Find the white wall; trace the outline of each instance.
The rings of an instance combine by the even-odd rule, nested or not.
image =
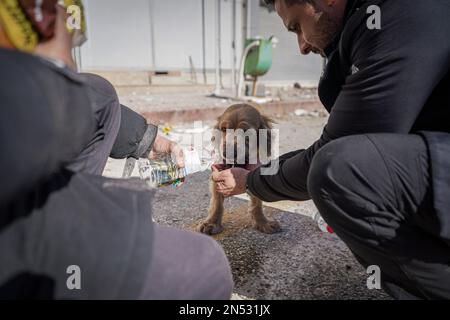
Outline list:
[[[189,56],[191,56],[196,64],[200,63],[202,58],[202,31],[201,8],[201,0],[195,0],[183,1],[175,0],[152,1],[154,30],[155,58],[156,67],[160,69],[189,68]]]
[[[101,70],[134,69],[170,70],[189,69],[189,55],[193,59],[195,67],[200,70],[203,64],[201,0],[84,0],[87,13],[88,35],[89,39],[82,49],[82,61],[84,69]],[[221,28],[222,34],[222,66],[226,69],[231,68],[232,0],[222,0]],[[215,0],[205,0],[206,22],[206,67],[214,70],[216,45],[215,34],[216,26],[215,13]],[[237,0],[237,53],[242,52],[243,29],[242,20],[243,9],[242,4],[243,0]],[[152,47],[152,34],[153,38],[154,49]],[[155,52],[154,58],[151,52]]]
[[[105,70],[114,69],[129,69],[150,68],[152,59],[151,52],[151,47],[149,9],[149,0],[132,0],[128,1],[118,0],[85,0],[84,4],[86,8],[88,29],[88,41],[82,48],[82,58],[83,68],[90,69],[101,69]],[[131,1],[134,5],[129,5]]]
[[[89,39],[82,49],[82,69],[99,70],[188,70],[190,55],[199,74],[202,68],[202,33],[201,0],[84,0],[87,12],[88,34]],[[313,55],[304,57],[300,55],[295,35],[287,32],[276,13],[270,13],[258,5],[259,0],[251,0],[252,14],[251,35],[267,38],[274,34],[280,41],[274,52],[273,66],[270,72],[260,80],[265,81],[288,81],[317,82],[320,76],[322,61],[321,57]],[[215,66],[216,42],[215,38],[216,22],[216,0],[205,0],[206,22],[206,68],[212,71]],[[231,66],[232,13],[232,0],[222,0],[221,26],[222,30],[222,67],[228,70]],[[239,62],[246,30],[243,25],[245,21],[244,0],[237,0],[237,66]],[[152,25],[154,38],[154,48],[152,48]],[[151,52],[155,52],[154,58]]]

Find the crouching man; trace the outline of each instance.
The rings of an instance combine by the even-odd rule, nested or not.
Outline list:
[[[261,175],[261,169],[251,172],[236,168],[213,174],[218,191],[227,196],[248,192],[265,201],[295,200],[300,201],[313,199],[321,214],[364,266],[376,265],[380,267],[383,288],[395,298],[450,299],[450,293],[450,66],[450,6],[444,1],[421,0],[412,2],[407,0],[386,1],[380,0],[267,0],[275,8],[287,30],[296,34],[301,54],[315,53],[327,58],[327,63],[319,85],[319,96],[330,117],[319,140],[307,149],[289,153],[278,159],[280,167],[276,175]]]

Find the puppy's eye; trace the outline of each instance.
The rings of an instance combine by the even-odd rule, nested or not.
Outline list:
[[[300,32],[300,26],[297,24],[292,24],[294,25],[290,25],[288,28],[288,30],[289,32],[298,33]]]

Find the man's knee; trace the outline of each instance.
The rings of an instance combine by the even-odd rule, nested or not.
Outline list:
[[[361,159],[360,153],[364,146],[368,141],[365,136],[351,136],[332,141],[324,146],[317,152],[312,161],[308,177],[308,189],[312,197],[319,199],[333,190],[333,185],[345,183],[350,180],[351,169],[356,167]]]
[[[208,299],[225,300],[230,298],[233,288],[233,281],[229,262],[222,248],[211,238],[196,233],[155,225],[155,231],[152,261],[147,279],[142,295],[143,299],[169,299],[200,300]]]
[[[374,150],[368,137],[363,135],[342,138],[331,142],[326,145],[317,152],[312,162],[308,178],[308,190],[313,200],[325,219],[329,212],[338,210],[329,210],[331,206],[353,206],[352,199],[357,200],[357,196],[361,190],[360,186],[361,180],[368,177],[367,173],[370,166],[370,162],[375,160],[371,154]],[[332,214],[335,216],[336,212]]]
[[[200,261],[203,261],[203,265],[200,266],[198,276],[204,280],[209,282],[209,288],[208,293],[209,299],[222,300],[230,299],[234,286],[233,278],[228,260],[222,248],[215,240],[208,238],[203,242],[204,250],[204,256],[199,258]]]
[[[192,234],[192,238],[189,241],[191,246],[195,244],[196,252],[184,261],[184,266],[175,277],[179,277],[175,282],[189,284],[185,287],[181,286],[178,290],[178,296],[194,300],[202,299],[227,300],[231,297],[234,285],[230,267],[228,260],[221,246],[213,239],[204,235]]]

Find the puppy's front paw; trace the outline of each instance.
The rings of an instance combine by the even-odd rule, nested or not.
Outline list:
[[[207,221],[206,221],[202,223],[197,227],[197,231],[201,233],[209,235],[213,235],[221,233],[223,230],[223,226],[220,224],[211,223]]]
[[[276,233],[281,231],[282,229],[280,224],[276,221],[267,221],[265,222],[255,223],[254,228],[255,226],[255,229],[263,233],[270,234]]]

